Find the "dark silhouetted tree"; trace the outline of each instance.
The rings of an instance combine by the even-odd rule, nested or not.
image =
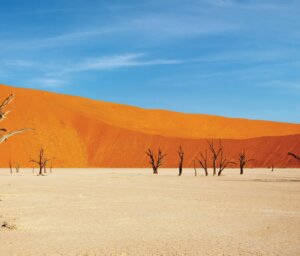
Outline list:
[[[240,175],[243,175],[244,171],[244,168],[246,164],[252,161],[255,161],[255,159],[247,159],[247,157],[245,151],[243,151],[239,154],[238,158],[240,171]]]
[[[219,140],[220,145],[219,148],[220,149],[216,149],[214,145],[214,141],[212,139],[211,141],[207,141],[210,150],[212,155],[212,160],[213,176],[217,175],[216,174],[216,166],[217,160],[221,151],[221,140]]]
[[[163,154],[161,150],[162,149],[158,149],[158,152],[156,156],[150,147],[147,152],[146,150],[146,154],[147,154],[149,158],[149,162],[151,165],[153,170],[153,174],[158,174],[158,168],[162,165],[163,161],[164,157],[165,159],[166,154]]]
[[[220,176],[225,168],[229,166],[227,165],[233,165],[236,163],[232,161],[228,161],[224,155],[223,147],[222,149],[221,147],[220,158],[219,167],[218,176]]]
[[[38,159],[37,160],[31,159],[30,162],[32,162],[38,165],[39,171],[38,176],[43,176],[43,170],[45,174],[45,169],[47,164],[50,159],[46,158],[43,147],[41,147],[40,150],[38,157]]]
[[[197,175],[196,162],[195,158],[193,161],[194,173],[196,177]]]
[[[183,167],[184,157],[184,153],[181,146],[180,146],[178,151],[179,161],[179,172],[178,176],[181,176],[182,174]]]
[[[201,153],[200,152],[200,157],[201,158],[197,159],[200,165],[204,170],[206,176],[208,176],[208,157],[207,150],[205,150],[205,154]]]

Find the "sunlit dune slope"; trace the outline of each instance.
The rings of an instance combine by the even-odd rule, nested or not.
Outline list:
[[[279,166],[297,166],[298,163],[285,155],[289,150],[300,151],[300,134],[300,125],[283,123],[229,118],[205,115],[187,114],[158,110],[147,110],[139,108],[116,104],[28,89],[23,89],[0,85],[0,93],[2,100],[11,93],[16,94],[16,98],[7,109],[12,111],[6,120],[2,121],[1,126],[12,130],[25,127],[30,127],[36,130],[15,136],[1,145],[0,166],[7,166],[10,159],[14,165],[18,163],[23,166],[30,166],[29,159],[36,157],[39,147],[43,145],[54,166],[69,167],[147,167],[147,161],[144,152],[149,146],[155,149],[160,147],[168,153],[165,164],[166,167],[177,166],[177,146],[182,145],[186,151],[186,166],[193,166],[193,159],[198,151],[204,150],[207,146],[206,138],[222,138],[225,150],[230,158],[235,158],[240,150],[247,149],[249,156],[257,159],[254,166],[268,166],[272,164]]]

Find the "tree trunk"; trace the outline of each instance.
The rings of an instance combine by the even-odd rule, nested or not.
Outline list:
[[[207,168],[204,168],[205,174],[207,176],[208,176],[208,172]]]
[[[153,174],[158,174],[158,168],[153,168]]]
[[[213,160],[213,176],[217,175],[216,174],[216,162],[217,161]]]
[[[243,175],[243,168],[245,167],[241,166],[240,167],[240,175]]]
[[[43,167],[41,165],[40,168],[38,176],[42,176],[43,174]]]
[[[179,172],[178,176],[181,176],[182,174],[182,166],[179,167]]]

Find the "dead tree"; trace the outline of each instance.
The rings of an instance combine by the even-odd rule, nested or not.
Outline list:
[[[16,168],[15,166],[16,172],[17,173],[19,173],[20,166],[17,162]]]
[[[9,131],[5,128],[0,128],[0,130],[2,133],[0,136],[0,144],[2,143],[12,136],[18,134],[23,133],[23,132],[28,130],[32,130],[31,128],[19,129],[20,130],[11,131],[11,132]],[[4,111],[4,108],[12,102],[15,97],[12,93],[11,95],[4,100],[0,105],[0,122],[4,120],[6,118],[10,111]]]
[[[220,149],[216,149],[214,145],[214,141],[212,140],[210,141],[208,141],[209,148],[211,152],[212,156],[212,162],[213,172],[213,176],[217,175],[216,174],[216,166],[217,160],[222,149],[221,142],[221,140],[219,140],[220,145],[219,148]]]
[[[162,165],[164,157],[167,155],[165,154],[163,154],[161,150],[162,149],[158,149],[158,152],[156,156],[155,155],[153,151],[149,148],[148,151],[144,152],[148,155],[149,159],[149,163],[151,164],[153,170],[153,174],[158,174],[158,168]]]
[[[13,169],[11,159],[9,162],[10,173],[12,176],[13,172]]]
[[[184,157],[184,153],[181,146],[180,146],[178,151],[179,161],[179,172],[178,176],[181,176],[182,174],[183,165]]]
[[[244,171],[244,168],[246,164],[252,161],[255,161],[255,159],[247,159],[246,154],[243,150],[239,155],[238,159],[239,163],[240,171],[240,175],[243,175]]]
[[[288,155],[291,156],[296,159],[300,161],[300,156],[297,155],[291,152],[288,152]]]
[[[208,176],[208,165],[207,161],[208,157],[207,150],[205,150],[205,154],[204,156],[201,152],[200,155],[200,159],[197,159],[199,163],[204,170],[205,171],[205,175]]]
[[[193,164],[195,176],[197,176],[196,162],[196,160],[193,160]]]
[[[226,159],[227,158],[223,156],[223,150],[222,148],[220,154],[220,158],[219,167],[218,176],[220,176],[225,168],[229,165],[233,165],[236,163],[232,161],[229,161]]]
[[[46,168],[48,160],[45,160],[44,163],[43,167],[44,171],[44,174],[47,174],[47,168]]]
[[[37,160],[32,159],[29,161],[38,165],[39,171],[38,176],[43,176],[43,169],[45,172],[45,168],[48,161],[50,161],[50,159],[46,158],[45,155],[43,147],[41,147],[40,150],[39,155]]]

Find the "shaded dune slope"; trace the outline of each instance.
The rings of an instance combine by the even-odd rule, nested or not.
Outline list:
[[[299,163],[286,155],[288,151],[300,152],[300,125],[296,124],[229,118],[205,115],[189,114],[158,110],[149,110],[111,103],[29,89],[23,89],[0,85],[0,94],[2,99],[11,93],[16,93],[16,98],[8,108],[11,112],[8,118],[1,123],[1,127],[5,127],[11,130],[26,127],[33,127],[35,131],[17,135],[1,145],[0,166],[7,167],[10,159],[14,165],[18,163],[22,166],[31,166],[28,159],[36,156],[39,148],[42,144],[49,158],[53,158],[52,165],[59,167],[146,167],[148,161],[144,153],[149,146],[156,150],[159,146],[168,154],[164,167],[175,167],[177,163],[177,147],[181,144],[186,152],[185,166],[193,167],[193,160],[199,151],[203,151],[207,146],[206,138],[222,138],[223,143],[227,158],[234,159],[241,150],[245,149],[250,157],[257,160],[252,166],[267,167],[273,164],[278,167],[298,167]]]

